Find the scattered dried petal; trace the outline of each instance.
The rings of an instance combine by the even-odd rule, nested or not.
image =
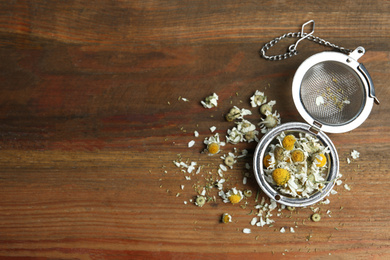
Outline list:
[[[252,233],[251,232],[251,229],[247,228],[244,228],[243,231],[243,233],[248,234]]]
[[[358,159],[360,157],[360,153],[358,151],[354,150],[351,152],[351,157],[354,159]]]
[[[192,140],[188,143],[188,146],[189,148],[194,146],[195,142],[196,141]]]

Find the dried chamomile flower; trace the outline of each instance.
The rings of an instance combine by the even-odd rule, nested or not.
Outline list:
[[[236,122],[237,126],[232,128],[233,129],[228,129],[226,138],[227,142],[234,144],[241,142],[247,141],[248,142],[255,141],[259,141],[258,136],[257,138],[258,132],[256,129],[256,126],[247,120],[243,119],[242,121],[238,122]]]
[[[249,121],[244,119],[240,122],[236,122],[237,126],[237,130],[241,132],[243,134],[244,140],[246,140],[248,143],[252,141],[256,141],[258,142],[259,140],[257,136],[259,132],[256,130],[256,126]]]
[[[196,197],[195,204],[196,205],[200,207],[202,207],[206,202],[206,198],[203,196],[199,195]]]
[[[290,211],[295,211],[296,208],[292,206],[287,206],[287,209]]]
[[[250,98],[251,102],[250,102],[252,107],[260,106],[266,102],[267,101],[267,97],[264,94],[264,93],[258,90],[256,90],[256,91],[252,97]]]
[[[240,142],[242,142],[246,139],[244,139],[244,134],[236,127],[231,128],[233,129],[228,129],[227,132],[226,140],[227,142],[232,144],[236,144]]]
[[[244,196],[248,198],[252,196],[252,191],[250,190],[245,190],[244,192]]]
[[[237,122],[238,128],[241,132],[246,133],[250,131],[252,131],[256,129],[256,126],[249,121],[244,119],[240,122]]]
[[[235,162],[234,157],[230,156],[227,156],[224,161],[225,164],[230,167],[233,167],[233,165],[236,161]]]
[[[221,221],[226,224],[232,222],[232,216],[230,214],[226,213],[225,212],[222,216]]]
[[[322,154],[317,154],[315,157],[315,165],[318,167],[324,167],[326,164],[327,160],[325,155],[321,153]]]
[[[262,120],[259,124],[259,125],[261,128],[261,133],[266,133],[271,129],[275,127],[281,123],[280,116],[277,112],[276,110],[275,113],[271,114],[269,112],[265,119],[262,118],[261,120]]]
[[[220,152],[220,145],[217,143],[211,143],[207,146],[207,150],[210,155],[216,154]]]
[[[260,133],[256,130],[252,130],[254,131],[249,131],[245,133],[244,137],[247,142],[249,143],[253,141],[259,142],[259,139],[257,135]]]
[[[236,119],[243,119],[245,115],[250,115],[253,113],[250,110],[246,109],[239,109],[238,107],[234,106],[234,107],[230,109],[229,113],[225,116],[226,120],[230,122],[235,120]]]
[[[204,101],[201,101],[201,104],[206,108],[210,108],[208,109],[215,107],[217,107],[218,95],[215,93],[213,93],[213,95],[206,97]]]
[[[311,220],[315,222],[319,222],[321,219],[321,215],[319,213],[315,213],[311,216]]]
[[[262,123],[265,127],[269,128],[273,128],[278,125],[278,119],[279,119],[278,117],[271,114],[269,115],[268,115]]]
[[[235,204],[239,203],[243,198],[243,194],[242,191],[238,190],[234,187],[226,193],[222,193],[224,192],[222,190],[219,195],[223,198],[223,202],[226,203],[231,202],[229,203]]]
[[[229,113],[225,115],[226,120],[230,122],[238,118],[241,114],[241,110],[235,106],[234,107],[230,109]]]
[[[275,160],[273,156],[270,154],[268,154],[264,157],[263,162],[265,168],[269,168],[273,166],[275,164]]]
[[[233,194],[228,197],[229,201],[233,204],[239,203],[242,199],[243,197],[241,193],[241,192],[238,194]]]
[[[266,116],[270,114],[272,114],[272,110],[273,106],[277,103],[276,102],[275,100],[272,100],[266,104],[261,105],[259,110],[262,115]]]
[[[306,160],[304,152],[301,150],[297,149],[297,150],[292,151],[291,156],[293,162],[296,163],[300,163],[304,162],[305,158]]]
[[[291,175],[290,174],[286,169],[278,168],[279,169],[275,169],[272,174],[272,177],[275,183],[279,186],[285,185],[288,181],[289,180]]]
[[[282,162],[280,161],[284,161],[284,150],[285,152],[284,148],[280,147],[281,146],[276,146],[274,150],[274,156],[276,160]]]
[[[296,141],[296,137],[295,139],[294,135],[288,135],[285,137],[284,138],[282,142],[283,146],[285,149],[290,151],[294,149],[294,145]]]
[[[222,156],[221,155],[221,159],[223,159],[225,164],[226,165],[232,169],[233,169],[233,165],[237,162],[236,158],[237,158],[233,153],[229,152],[226,156],[226,154]]]
[[[206,153],[207,151],[208,155],[212,155],[216,154],[220,152],[220,148],[221,146],[225,146],[225,142],[220,141],[219,135],[217,132],[215,135],[204,139],[204,144],[208,146],[207,147],[205,151]]]

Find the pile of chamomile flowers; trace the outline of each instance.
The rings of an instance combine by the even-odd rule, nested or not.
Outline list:
[[[227,130],[225,138],[219,133],[215,133],[216,127],[211,125],[210,129],[212,135],[205,137],[203,142],[205,147],[201,153],[215,157],[222,161],[218,163],[217,176],[214,181],[212,187],[218,190],[218,195],[224,203],[238,204],[245,198],[252,196],[252,191],[248,189],[240,190],[236,187],[225,189],[224,186],[228,182],[228,178],[225,176],[227,171],[233,168],[237,161],[247,156],[248,152],[246,149],[240,151],[233,146],[233,152],[227,152],[223,154],[223,150],[227,148],[227,144],[235,145],[239,143],[259,142],[259,133],[264,134],[281,123],[280,116],[273,108],[276,103],[275,99],[267,102],[267,96],[262,92],[257,90],[249,101],[252,108],[257,107],[260,114],[259,123],[255,124],[248,120],[247,116],[253,115],[251,110],[235,106],[231,107],[225,117],[226,121],[234,123],[234,126]],[[201,189],[200,193],[194,197],[196,198],[189,200],[199,207],[203,207],[207,203],[216,199],[210,195],[212,186],[208,184],[207,188]],[[207,109],[212,109],[218,106],[219,97],[215,92],[200,102],[203,107]],[[175,165],[183,168],[183,172],[192,172],[193,169],[196,174],[201,172],[202,166],[192,161],[190,165],[178,161],[174,161]],[[230,223],[232,218],[227,212],[221,218],[223,223]],[[249,173],[247,172],[243,178],[243,184],[246,184]],[[192,139],[187,146],[191,147],[196,143]],[[246,171],[250,170],[250,164],[245,165]],[[199,137],[199,133],[195,130],[195,137]],[[198,170],[194,169],[198,166]]]
[[[323,145],[318,138],[308,133],[287,133],[283,132],[276,137],[276,142],[270,144],[269,149],[264,157],[263,162],[266,181],[273,186],[282,194],[291,196],[295,198],[308,198],[314,193],[321,190],[325,187],[328,170],[329,152],[329,148]]]

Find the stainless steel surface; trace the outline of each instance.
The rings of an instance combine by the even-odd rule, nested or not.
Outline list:
[[[301,36],[296,42],[296,43],[291,45],[289,48],[290,51],[296,51],[298,45],[300,41],[301,41],[312,35],[314,32],[315,27],[315,23],[314,20],[310,20],[302,25],[300,36]],[[308,33],[306,33],[304,32],[305,26],[310,25],[308,24],[312,24],[312,30]]]
[[[356,128],[366,120],[372,108],[375,94],[373,85],[370,77],[367,71],[361,72],[361,64],[357,62],[354,58],[360,58],[364,53],[364,47],[359,47],[349,55],[336,52],[324,52],[311,56],[302,63],[296,72],[293,81],[292,87],[293,99],[298,111],[307,123],[312,125],[316,122],[322,124],[321,131],[335,133],[341,133],[350,131]],[[324,100],[324,104],[317,104],[317,98],[321,96]]]
[[[322,124],[333,125],[337,126],[346,124],[357,117],[360,113],[364,105],[365,99],[365,94],[364,87],[361,81],[350,68],[338,62],[327,61],[316,64],[309,68],[302,79],[300,91],[300,98],[306,111],[317,121]],[[319,105],[315,104],[318,97],[322,97],[326,103]],[[343,103],[350,102],[350,104]]]
[[[347,54],[351,53],[351,50],[338,46],[323,39],[312,35],[314,32],[314,27],[315,25],[314,20],[310,20],[301,26],[301,32],[290,32],[283,35],[275,38],[263,46],[260,51],[260,56],[268,60],[274,61],[277,60],[281,60],[289,58],[298,54],[297,50],[297,46],[300,41],[304,39],[307,39],[314,42],[324,46],[330,47],[339,51],[343,53],[347,53]],[[287,52],[283,54],[275,55],[270,56],[266,55],[266,50],[267,51],[277,43],[286,38],[299,38],[295,44],[290,45]],[[304,27],[311,23],[312,25],[312,31],[309,33],[304,33]]]

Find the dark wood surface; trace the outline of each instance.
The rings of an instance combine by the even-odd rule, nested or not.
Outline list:
[[[0,257],[37,259],[273,259],[390,259],[389,161],[390,131],[389,79],[390,75],[390,5],[387,1],[71,1],[0,1]],[[211,135],[209,127],[215,126],[222,139],[234,124],[224,120],[224,116],[233,105],[254,111],[249,119],[257,123],[260,119],[256,109],[250,108],[249,99],[256,90],[265,91],[269,98],[277,101],[276,107],[284,122],[303,121],[293,104],[291,93],[292,76],[299,65],[312,54],[331,49],[304,40],[298,47],[299,55],[284,61],[270,62],[259,57],[258,51],[266,42],[285,33],[299,31],[302,24],[311,19],[316,21],[315,35],[347,48],[365,47],[366,53],[361,59],[373,78],[380,106],[374,106],[370,116],[359,128],[347,133],[329,135],[338,150],[343,184],[334,188],[339,192],[329,197],[330,205],[318,205],[324,218],[316,224],[308,219],[312,213],[310,207],[291,213],[284,209],[279,217],[275,209],[273,227],[251,227],[252,215],[248,215],[256,204],[254,196],[239,205],[224,204],[219,198],[200,208],[189,202],[198,193],[193,189],[205,184],[208,170],[214,174],[222,159],[202,154],[204,138]],[[230,177],[225,186],[252,190],[255,194],[259,189],[251,171],[246,185],[241,184],[246,162],[251,163],[256,142],[225,145],[221,155],[236,148],[248,150],[250,154],[225,174]],[[172,162],[179,155],[184,159],[206,166],[204,171],[188,180]],[[209,110],[202,107],[199,102],[214,92],[219,95],[219,107]],[[275,54],[283,53],[293,40],[284,40],[268,52]],[[346,159],[354,148],[360,152],[360,158],[347,165]],[[233,223],[220,224],[220,217],[225,211],[233,215]],[[294,232],[279,233],[280,228],[296,227]],[[252,234],[243,234],[243,228],[252,228]],[[196,140],[194,147],[186,147],[190,140]],[[349,192],[343,187],[344,182],[352,188]],[[197,139],[192,133],[196,130],[201,134]],[[218,190],[214,189],[209,193],[216,195]]]

